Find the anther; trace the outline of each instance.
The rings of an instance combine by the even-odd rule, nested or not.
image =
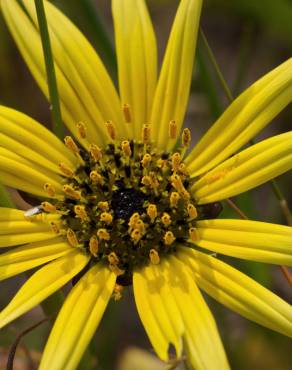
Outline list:
[[[104,179],[103,178],[97,171],[94,170],[90,172],[90,179],[94,184],[98,184],[102,185],[104,183]]]
[[[123,275],[125,272],[125,270],[120,269],[117,265],[109,264],[109,269],[117,276]]]
[[[177,135],[177,125],[176,121],[172,120],[169,123],[169,138],[172,139],[176,139]]]
[[[109,135],[112,140],[115,140],[116,138],[116,130],[114,125],[112,121],[106,121],[106,123],[105,124]]]
[[[132,121],[131,116],[131,109],[129,104],[124,104],[123,107],[123,111],[124,117],[126,122],[129,123]]]
[[[102,228],[97,231],[97,236],[102,240],[110,240],[110,235],[106,229]]]
[[[189,175],[186,165],[183,163],[182,162],[179,166],[178,170],[184,175],[187,176]]]
[[[74,172],[64,163],[59,163],[59,167],[62,172],[66,177],[73,178],[74,176]]]
[[[188,128],[184,128],[186,129],[183,129],[182,136],[182,146],[186,148],[189,147],[191,140],[191,132]]]
[[[150,164],[152,159],[151,155],[148,153],[146,153],[143,157],[141,161],[142,166],[144,167],[142,168],[147,168]]]
[[[74,207],[74,211],[77,217],[78,217],[82,220],[84,221],[88,220],[88,216],[84,205],[75,205]]]
[[[107,257],[108,258],[108,262],[112,265],[118,265],[119,261],[119,259],[116,254],[115,252],[111,252]]]
[[[44,189],[46,192],[50,197],[54,197],[56,193],[55,188],[49,183],[45,183],[44,185]]]
[[[59,226],[56,222],[52,221],[48,224],[50,224],[51,229],[54,233],[59,234],[60,230]]]
[[[134,228],[136,224],[136,223],[140,218],[140,217],[139,213],[135,212],[130,218],[128,224],[131,227],[129,228]]]
[[[131,234],[131,238],[133,239],[134,243],[135,243],[139,242],[142,237],[142,234],[139,229],[134,229]]]
[[[116,284],[115,285],[113,292],[113,297],[115,301],[119,301],[122,297],[122,293],[124,288],[122,285]]]
[[[63,190],[67,196],[74,199],[79,200],[81,199],[81,192],[76,190],[70,185],[67,184],[63,186]]]
[[[148,144],[150,141],[150,124],[144,124],[142,128],[142,141],[144,144]]]
[[[197,229],[193,227],[192,226],[189,230],[189,232],[190,240],[194,242],[198,241],[199,237]]]
[[[98,205],[97,205],[100,210],[104,211],[104,212],[109,210],[109,205],[107,201],[102,201],[98,202]]]
[[[165,212],[164,211],[162,218],[161,216],[161,221],[164,226],[167,227],[171,224],[171,218],[169,214]]]
[[[158,253],[155,249],[151,249],[149,253],[149,258],[151,263],[155,265],[159,264],[160,262],[160,258]]]
[[[51,213],[55,213],[56,211],[56,206],[55,206],[49,202],[46,201],[41,203],[42,209],[46,212]]]
[[[70,149],[74,154],[79,154],[79,149],[75,142],[71,136],[66,136],[64,139],[65,144],[69,150]]]
[[[173,154],[171,158],[172,169],[174,172],[178,171],[180,163],[181,163],[181,157],[180,153],[177,152]]]
[[[95,161],[97,162],[101,160],[102,156],[102,150],[95,144],[90,144],[89,149],[89,151],[91,155],[94,160]]]
[[[86,130],[87,132],[86,125],[82,122],[78,122],[76,126],[78,131],[79,136],[83,139],[85,139],[87,135],[87,134]]]
[[[190,199],[190,195],[188,191],[185,189],[183,189],[180,194],[181,194],[182,198],[186,201],[188,201]]]
[[[178,202],[180,198],[180,196],[178,192],[172,192],[170,195],[170,203],[171,207],[176,207],[178,206]]]
[[[95,257],[97,257],[97,255],[99,247],[99,243],[96,237],[97,236],[92,236],[89,241],[89,249],[91,254]]]
[[[123,141],[121,144],[121,146],[123,153],[125,156],[130,157],[132,153],[131,150],[130,144],[129,141]]]
[[[180,193],[182,193],[185,189],[181,179],[179,175],[175,174],[171,176],[171,183],[174,188]]]
[[[74,247],[77,247],[79,243],[76,235],[74,231],[70,228],[68,228],[66,233],[67,239],[70,245]]]
[[[164,239],[165,246],[166,245],[171,245],[176,239],[174,235],[171,231],[167,231],[165,234],[163,239]]]
[[[109,225],[110,224],[111,224],[113,220],[113,216],[108,212],[104,212],[100,215],[100,219],[103,223],[104,222]]]
[[[147,208],[147,214],[149,217],[152,223],[154,222],[156,217],[157,217],[157,208],[155,204],[149,204]]]
[[[152,183],[151,178],[150,176],[146,175],[147,176],[143,176],[141,180],[141,183],[146,186],[149,187],[150,187]]]
[[[193,204],[189,203],[187,206],[187,210],[190,220],[196,219],[198,215],[197,210],[195,206]]]
[[[135,225],[135,229],[138,229],[139,230],[141,234],[145,234],[145,226],[144,222],[141,219],[137,220],[137,221]]]
[[[158,180],[155,172],[151,171],[149,174],[151,181],[151,186],[153,189],[157,189],[159,186],[159,182]]]

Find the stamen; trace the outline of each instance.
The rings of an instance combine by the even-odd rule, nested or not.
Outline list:
[[[55,206],[49,202],[45,201],[46,202],[42,202],[41,205],[42,209],[46,212],[51,213],[55,213],[56,211],[56,206]]]
[[[139,212],[138,214],[137,212],[133,214],[130,218],[128,224],[131,227],[129,228],[134,228],[136,224],[136,223],[140,218]]]
[[[191,131],[187,128],[186,127],[183,131],[182,136],[182,146],[185,148],[189,147],[191,140]]]
[[[150,140],[150,125],[148,124],[144,124],[142,128],[142,142],[145,144],[149,144]]]
[[[182,162],[179,166],[178,170],[184,175],[187,176],[189,175],[186,165],[183,163]]]
[[[59,226],[56,222],[52,221],[48,224],[50,224],[51,229],[54,233],[59,234],[60,230]]]
[[[148,153],[146,153],[143,157],[141,161],[142,166],[144,167],[142,168],[147,168],[150,164],[152,159],[151,155]]]
[[[102,240],[110,240],[110,235],[106,229],[102,228],[97,231],[97,236]]]
[[[55,188],[49,183],[45,183],[44,185],[44,189],[50,197],[54,197],[56,193]]]
[[[187,210],[190,220],[196,219],[198,215],[197,210],[195,206],[193,204],[189,203],[187,206]]]
[[[109,203],[106,201],[101,201],[99,202],[98,203],[98,208],[103,211],[104,211],[104,212],[109,210]]]
[[[79,200],[81,199],[81,192],[79,191],[77,191],[70,185],[67,184],[63,186],[63,190],[67,196],[74,199]]]
[[[171,120],[169,123],[169,138],[172,139],[176,139],[177,135],[177,124],[175,120]]]
[[[105,124],[109,135],[112,140],[115,140],[116,138],[116,130],[114,125],[112,121],[106,121],[106,123]]]
[[[183,189],[183,191],[181,193],[182,198],[186,201],[188,201],[190,199],[190,195],[188,191],[185,189]]]
[[[79,243],[76,235],[74,231],[70,228],[68,228],[66,233],[67,239],[70,245],[74,247],[77,247]]]
[[[121,269],[116,265],[109,264],[109,269],[117,276],[123,275],[125,272],[126,271]]]
[[[164,241],[165,245],[171,245],[176,239],[174,235],[171,231],[167,231],[164,236]]]
[[[90,178],[92,182],[92,183],[97,184],[103,185],[104,184],[104,180],[102,176],[96,171],[95,170],[90,172]]]
[[[68,148],[69,149],[75,154],[79,154],[79,149],[78,147],[71,136],[66,136],[64,139],[65,144]]]
[[[172,165],[172,169],[174,172],[178,171],[180,163],[181,163],[181,157],[180,153],[177,152],[173,154],[171,158]]]
[[[113,297],[115,301],[119,301],[122,297],[122,293],[124,288],[123,286],[116,283],[113,291]]]
[[[155,204],[149,204],[149,206],[147,208],[147,214],[150,218],[151,219],[151,223],[153,223],[154,222],[156,217],[157,217],[157,208]]]
[[[87,135],[87,130],[86,125],[82,122],[78,122],[76,126],[78,131],[79,136],[83,139],[85,139]]]
[[[129,104],[124,104],[123,107],[123,112],[126,123],[131,123],[132,119],[131,118],[131,109]]]
[[[79,217],[81,220],[86,221],[88,220],[88,216],[86,211],[85,206],[81,205],[75,205],[74,207],[74,211],[77,217]]]
[[[112,265],[118,265],[119,261],[119,259],[116,254],[115,252],[111,252],[108,256],[108,262]]]
[[[92,236],[89,241],[89,249],[91,254],[95,257],[97,257],[97,255],[99,247],[99,243],[96,237],[97,236]]]
[[[142,184],[148,187],[150,187],[152,183],[151,178],[149,175],[144,176],[142,177],[141,182]]]
[[[149,258],[151,263],[155,265],[159,264],[160,262],[160,258],[158,253],[155,249],[151,249],[149,253]]]
[[[130,157],[132,153],[131,150],[129,141],[124,141],[121,143],[121,147],[123,152],[125,156]]]
[[[135,229],[138,229],[139,230],[141,234],[145,234],[145,226],[144,222],[141,219],[137,220],[137,221],[135,225]]]
[[[179,175],[175,174],[171,176],[171,183],[174,188],[180,193],[184,193],[182,192],[185,191],[185,189],[181,179]]]
[[[97,162],[101,160],[102,156],[102,151],[98,146],[94,144],[90,144],[89,149],[89,151],[93,159]]]
[[[134,229],[131,234],[131,238],[133,239],[134,243],[135,243],[139,242],[142,237],[142,236],[141,232],[137,229]]]
[[[180,198],[180,196],[178,192],[172,192],[170,195],[170,203],[171,207],[175,207],[175,209],[178,205],[178,202]]]
[[[66,164],[62,162],[63,163],[59,163],[59,167],[60,169],[66,177],[72,178],[74,177],[74,173]]]
[[[162,218],[161,216],[161,220],[164,226],[167,227],[171,224],[171,218],[169,214],[165,212],[164,211]]]
[[[104,222],[109,225],[110,224],[111,224],[113,220],[113,216],[109,213],[108,212],[104,212],[100,215],[100,219],[103,223]]]
[[[197,229],[195,227],[191,227],[189,230],[189,234],[190,238],[191,241],[195,242],[199,240],[199,235]]]

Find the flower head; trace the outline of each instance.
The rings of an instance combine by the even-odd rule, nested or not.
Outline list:
[[[4,326],[49,296],[77,275],[81,278],[70,292],[58,316],[45,349],[40,369],[75,369],[96,328],[110,299],[121,300],[123,287],[133,284],[137,309],[153,347],[160,358],[167,362],[170,343],[174,346],[178,358],[184,351],[195,369],[229,368],[214,319],[200,292],[199,287],[231,309],[256,322],[287,335],[292,335],[292,314],[290,306],[278,297],[243,274],[211,255],[209,251],[250,260],[287,265],[292,265],[292,227],[249,221],[216,219],[221,209],[220,201],[255,187],[292,168],[292,131],[268,139],[238,153],[239,149],[264,127],[291,101],[292,77],[292,59],[287,61],[263,77],[238,97],[190,152],[186,154],[191,144],[191,131],[182,126],[187,105],[201,5],[201,0],[181,0],[173,25],[158,81],[156,81],[157,60],[155,36],[144,0],[133,1],[112,0],[119,74],[119,96],[101,61],[85,38],[63,14],[47,1],[46,8],[55,62],[63,119],[73,136],[66,136],[63,143],[40,124],[23,114],[6,107],[0,107],[0,171],[2,183],[42,198],[40,206],[26,212],[2,208],[0,215],[0,247],[21,246],[0,255],[0,278],[4,279],[44,264],[23,286],[9,304],[0,314],[0,327]],[[45,71],[33,0],[23,0],[24,9],[14,0],[1,0],[1,6],[5,19],[27,64],[43,91],[47,94]]]

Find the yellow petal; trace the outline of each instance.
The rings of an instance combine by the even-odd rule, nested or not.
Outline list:
[[[58,138],[42,125],[28,116],[8,107],[0,106],[0,133],[16,141],[17,143],[22,144],[22,147],[4,146],[8,149],[31,161],[36,160],[35,164],[41,164],[48,169],[60,173],[57,165],[59,162],[63,162],[72,167],[76,166],[76,159],[74,156]],[[0,141],[2,147],[5,144]]]
[[[83,269],[89,260],[88,256],[82,254],[80,250],[73,250],[63,257],[61,257],[43,267],[36,272],[27,280],[7,306],[0,312],[0,328],[1,328],[25,313],[41,302],[56,291],[58,290],[69,281]]]
[[[57,194],[62,194],[62,184],[61,186],[62,179],[61,177],[55,178],[55,176],[50,176],[49,170],[46,174],[40,172],[27,164],[24,164],[19,161],[0,155],[0,171],[2,171],[12,175],[13,177],[16,173],[20,179],[26,183],[34,185],[43,189],[45,183],[50,183],[56,190]],[[13,184],[8,184],[9,180],[4,178],[0,180],[3,184],[13,186]]]
[[[264,140],[244,150],[230,158],[206,174],[192,185],[192,193],[200,204],[208,203],[228,198],[256,187],[284,173],[292,168],[292,131]]]
[[[47,343],[41,362],[39,370],[72,370],[76,368],[100,321],[113,291],[116,276],[105,267],[96,265],[88,271],[71,290],[57,318]]]
[[[185,328],[184,340],[185,340],[187,356],[194,368],[200,370],[229,369],[229,365],[225,353],[218,331],[214,318],[191,275],[190,271],[175,257],[172,256],[161,264],[166,267],[163,271],[163,276],[166,280],[169,287],[169,292],[173,296],[180,311],[180,314],[183,320]]]
[[[25,212],[17,209],[8,208],[4,207],[0,207],[0,221],[21,221],[25,220],[24,213]]]
[[[165,333],[160,325],[160,321],[155,314],[155,310],[150,306],[148,296],[147,282],[142,275],[138,272],[134,272],[133,277],[133,284],[135,300],[138,312],[146,332],[153,347],[158,356],[164,361],[168,360],[169,339],[167,333]]]
[[[196,43],[202,0],[182,0],[178,8],[169,39],[154,99],[152,112],[150,121],[153,127],[153,139],[156,141],[159,148],[163,149],[170,148],[168,133],[169,123],[172,119],[176,121],[179,129],[181,128],[183,121],[188,101]]]
[[[149,122],[153,98],[156,86],[157,70],[157,52],[155,35],[151,21],[144,0],[131,1],[115,0],[112,3],[112,8],[115,30],[115,34],[118,64],[119,86],[122,103],[130,105],[132,119],[129,125],[134,131],[133,133],[136,140],[141,140],[141,132],[143,124]]]
[[[56,174],[56,168],[58,168],[58,172],[62,173],[61,172],[57,165],[56,167],[52,164],[50,164],[50,168],[49,169],[43,166],[41,161],[38,165],[31,157],[31,159],[27,159],[22,156],[21,154],[19,155],[14,152],[15,149],[13,147],[13,141],[9,149],[3,148],[5,147],[0,147],[0,155],[1,157],[10,159],[27,166],[40,173],[45,176],[48,176],[55,181],[59,182],[61,181],[61,177],[60,176]],[[3,141],[0,133],[0,143],[5,145],[7,137],[5,137]],[[23,148],[24,152],[27,150]],[[9,137],[8,140],[10,140]]]
[[[63,119],[74,135],[78,136],[76,124],[79,120],[86,123],[90,140],[101,145],[107,137],[107,133],[103,123],[107,119],[117,120],[117,128],[122,130],[118,116],[122,117],[119,101],[114,88],[100,60],[90,45],[74,25],[54,7],[46,2],[46,11],[49,25],[57,79],[59,89]],[[21,53],[33,75],[44,93],[48,96],[48,91],[46,81],[46,75],[40,39],[36,24],[36,18],[33,0],[25,1],[24,4],[32,19],[22,10],[15,0],[2,0],[2,9],[6,21]],[[80,140],[85,146],[87,141]]]
[[[38,196],[45,197],[49,197],[47,193],[44,191],[43,187],[34,184],[22,178],[5,171],[0,170],[0,174],[1,184],[12,187],[13,188]],[[55,197],[57,198],[60,196],[58,195]]]
[[[198,285],[214,298],[232,310],[239,313],[243,316],[262,325],[286,335],[292,337],[292,306],[244,274],[225,263],[213,257],[191,249],[182,247],[179,252],[179,257],[185,264],[189,266]]]
[[[257,81],[237,98],[227,109],[212,127],[203,137],[186,159],[188,169],[192,176],[197,176],[209,170],[224,160],[237,151],[259,132],[263,128],[272,121],[275,116],[291,102],[292,98],[292,58],[291,58]]]
[[[42,241],[33,243],[23,246],[14,249],[0,255],[0,280],[6,279],[10,277],[48,262],[52,260],[67,254],[72,251],[72,249],[67,242],[60,238],[49,241]]]
[[[0,248],[3,247],[8,247],[20,245],[35,242],[48,240],[56,238],[56,234],[54,234],[47,226],[47,230],[36,232],[31,232],[15,234],[5,235],[0,235]]]
[[[260,222],[244,220],[219,219],[217,220],[211,220],[197,221],[196,226],[199,237],[196,243],[200,247],[208,249],[212,251],[231,256],[240,258],[262,262],[286,265],[292,265],[292,227]]]
[[[151,342],[159,357],[164,361],[168,361],[168,348],[171,343],[175,346],[177,357],[180,357],[182,352],[182,343],[183,325],[182,320],[179,316],[179,311],[172,296],[170,295],[168,283],[164,277],[161,266],[150,265],[144,268],[140,269],[134,273],[133,282],[135,299],[139,315]]]

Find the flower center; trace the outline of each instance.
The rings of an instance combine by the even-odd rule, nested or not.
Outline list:
[[[141,142],[129,141],[116,142],[114,127],[109,123],[108,129],[112,142],[102,149],[92,143],[87,150],[79,149],[71,137],[65,137],[65,143],[78,157],[80,164],[75,172],[63,164],[59,164],[66,181],[63,187],[64,197],[52,203],[42,202],[43,211],[62,213],[60,225],[52,222],[53,231],[64,235],[72,246],[81,248],[91,256],[91,263],[104,262],[117,274],[119,284],[124,285],[130,284],[134,269],[149,263],[158,264],[163,257],[174,252],[180,243],[188,244],[197,240],[196,219],[206,218],[206,213],[211,212],[205,207],[197,207],[188,190],[191,184],[191,180],[183,160],[184,153],[190,141],[190,130],[184,129],[181,147],[173,153],[163,152],[154,147],[150,141],[149,125],[144,125]],[[53,191],[49,183],[44,186],[48,192]]]

